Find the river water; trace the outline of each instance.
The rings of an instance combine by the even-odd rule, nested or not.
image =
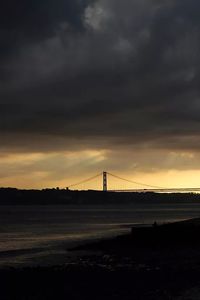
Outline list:
[[[45,206],[0,206],[0,267],[20,267],[38,265],[49,265],[66,264],[71,254],[67,249],[90,240],[117,235],[129,231],[132,224],[151,224],[155,221],[162,223],[199,217],[200,215],[200,203],[168,204],[149,204],[140,204],[121,206],[64,206],[59,205]]]

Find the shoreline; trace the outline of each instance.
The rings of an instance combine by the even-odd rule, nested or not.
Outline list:
[[[70,299],[121,299],[152,300],[185,299],[184,294],[194,288],[196,294],[200,288],[200,242],[198,238],[200,233],[200,219],[194,219],[190,220],[161,225],[156,225],[149,227],[133,227],[132,232],[109,239],[105,239],[80,246],[69,250],[74,252],[79,251],[85,251],[85,254],[80,255],[69,263],[50,267],[28,267],[20,269],[12,268],[0,269],[1,295],[5,295],[3,299],[64,299],[67,297]],[[190,299],[194,299],[190,294]]]

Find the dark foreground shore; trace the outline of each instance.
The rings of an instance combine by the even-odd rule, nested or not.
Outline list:
[[[79,256],[66,265],[54,267],[17,269],[0,270],[0,299],[88,299],[106,299],[163,300],[171,299],[193,300],[200,299],[200,219],[164,225],[159,226],[155,224],[151,227],[143,228],[133,228],[131,233],[119,237],[90,244],[73,249],[70,251],[76,251]]]

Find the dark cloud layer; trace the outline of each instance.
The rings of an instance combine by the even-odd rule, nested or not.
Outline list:
[[[77,0],[73,1],[65,0],[56,1],[48,0],[38,1],[40,0],[32,0],[28,2],[24,0],[20,1],[12,0],[10,1],[5,1],[2,5],[0,14],[1,34],[1,52],[5,49],[7,54],[8,54],[18,47],[22,43],[31,43],[39,41],[52,36],[59,28],[61,23],[65,22],[72,27],[78,30],[80,30],[82,26],[82,14],[89,1],[81,1]]]
[[[200,93],[199,86],[200,58],[200,37],[199,0],[189,0],[160,1],[152,0],[99,0],[94,1],[84,0],[36,1],[6,1],[0,13],[1,26],[0,33],[0,131],[2,142],[1,149],[10,148],[31,149],[38,137],[38,148],[56,150],[71,147],[77,147],[81,144],[97,147],[111,148],[117,145],[136,147],[147,145],[152,148],[175,149],[200,149],[200,144],[198,140],[200,129]],[[55,143],[55,139],[61,139],[63,143]]]

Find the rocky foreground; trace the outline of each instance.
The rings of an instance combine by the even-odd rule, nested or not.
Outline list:
[[[196,219],[187,221],[157,226],[159,225],[155,224],[151,227],[137,228],[132,228],[132,233],[108,240],[104,240],[79,247],[70,251],[76,251],[78,257],[65,265],[51,268],[28,268],[20,270],[12,269],[0,271],[0,299],[82,299],[106,299],[163,300],[167,299],[188,300],[193,300],[200,299],[200,219]]]

